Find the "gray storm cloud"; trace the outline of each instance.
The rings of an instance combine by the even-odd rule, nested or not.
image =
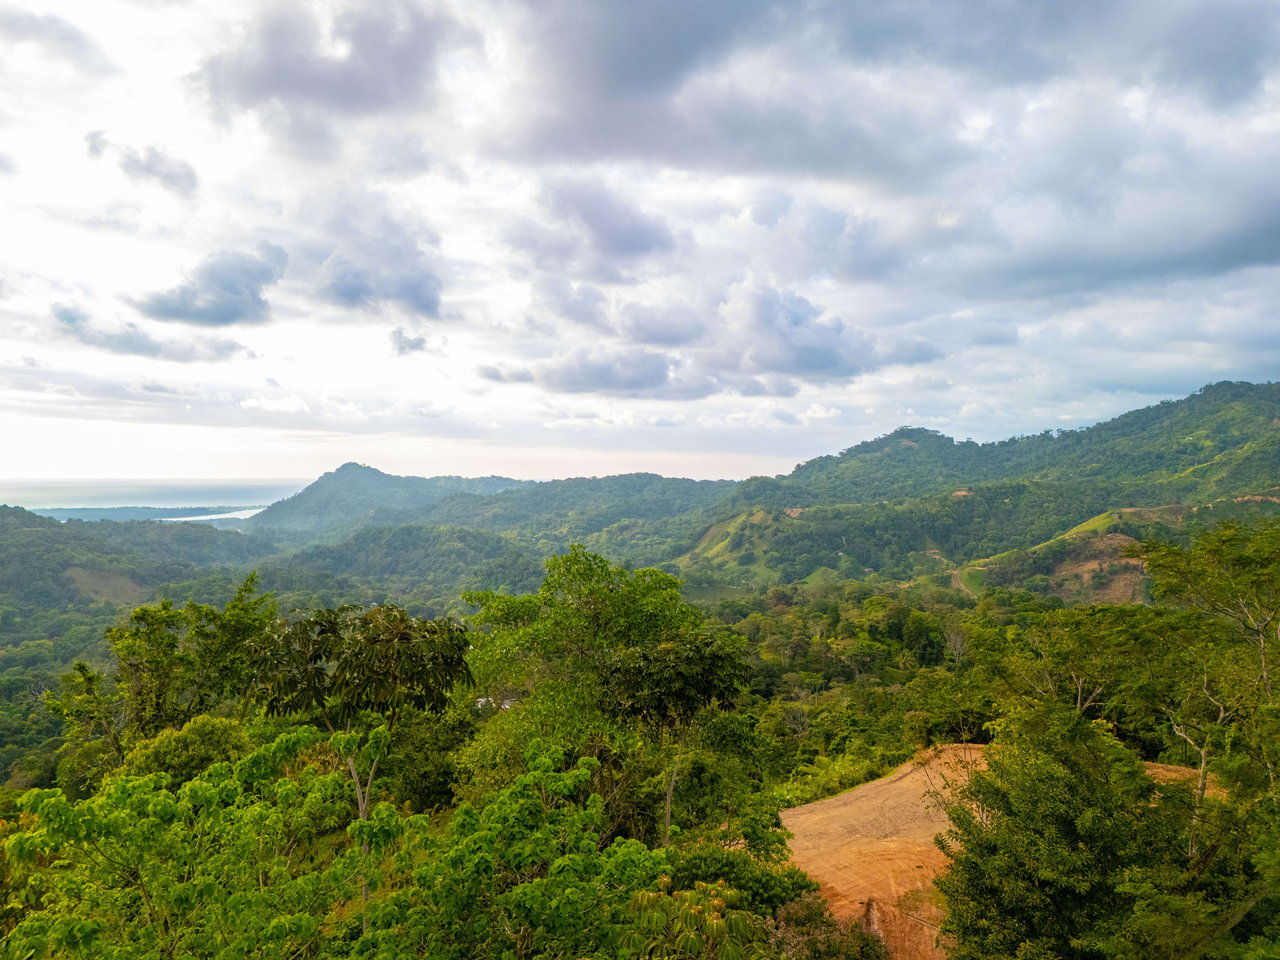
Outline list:
[[[117,354],[138,356],[182,363],[224,361],[249,352],[241,343],[225,339],[201,337],[183,341],[157,339],[132,322],[110,327],[98,324],[84,308],[73,305],[57,303],[51,306],[50,311],[61,333],[85,345]]]
[[[328,20],[302,4],[268,4],[264,12],[247,26],[242,42],[208,60],[197,74],[217,112],[226,115],[245,112],[257,113],[265,125],[301,149],[327,151],[338,140],[334,121],[364,118],[419,107],[433,96],[439,55],[446,44],[461,42],[466,35],[451,17],[408,0],[374,4],[347,3]]]
[[[235,251],[224,251],[211,255],[195,267],[189,279],[171,290],[154,293],[134,301],[134,306],[145,316],[158,320],[174,321],[206,326],[221,326],[244,323],[262,323],[270,320],[270,306],[264,295],[265,289],[280,280],[288,263],[288,256],[282,248],[269,244],[261,244],[257,256]]]

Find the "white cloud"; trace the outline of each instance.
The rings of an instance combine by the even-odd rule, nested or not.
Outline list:
[[[146,423],[168,444],[219,447],[208,468],[252,476],[277,455],[219,440],[245,428],[326,467],[366,450],[448,449],[453,463],[422,453],[422,472],[492,472],[501,450],[540,471],[557,449],[561,474],[659,462],[693,474],[705,456],[742,472],[771,469],[912,422],[983,440],[1087,421],[1223,379],[1267,379],[1280,365],[1272,307],[1280,293],[1280,36],[1270,0],[1044,4],[759,3],[751,0],[584,6],[563,0],[399,0],[391,4],[151,4],[102,0],[56,16],[5,7],[0,19],[0,183],[5,189],[0,237],[0,386],[9,414],[135,440]]]

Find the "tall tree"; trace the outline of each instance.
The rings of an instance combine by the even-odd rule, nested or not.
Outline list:
[[[1243,923],[1265,900],[1273,900],[1274,870],[1261,862],[1267,839],[1236,810],[1220,803],[1215,810],[1211,841],[1190,852],[1186,840],[1192,819],[1187,783],[1157,783],[1145,774],[1142,764],[1097,721],[1089,721],[1069,708],[1051,702],[1003,722],[986,771],[977,773],[948,810],[953,827],[939,843],[951,859],[950,869],[936,881],[948,904],[943,930],[955,938],[952,960],[1155,958],[1190,960],[1207,956],[1233,956],[1260,931]],[[1274,922],[1276,904],[1272,901],[1254,915]]]
[[[465,628],[451,619],[423,620],[392,604],[369,607],[348,606],[317,611],[310,616],[282,626],[263,649],[260,670],[260,695],[268,714],[311,717],[331,732],[330,744],[346,766],[355,792],[358,821],[369,822],[378,767],[390,750],[393,733],[408,710],[442,711],[454,686],[469,684],[472,678],[465,657],[469,642]],[[367,877],[360,884],[364,901],[370,899]],[[366,856],[372,847],[367,832],[361,842]]]
[[[310,717],[330,731],[355,785],[358,818],[368,819],[375,775],[391,736],[407,710],[443,711],[453,686],[469,684],[472,678],[465,657],[468,646],[467,630],[460,624],[449,619],[427,620],[411,616],[401,608],[390,604],[370,607],[347,606],[316,611],[307,617],[281,626],[262,652],[259,695],[268,714]]]
[[[467,594],[466,599],[480,608],[473,621],[502,631],[520,649],[538,657],[546,669],[573,677],[608,717],[642,725],[672,749],[666,780],[664,839],[670,834],[672,801],[680,760],[680,736],[700,710],[731,698],[746,674],[739,637],[708,629],[700,612],[680,596],[680,580],[658,569],[625,570],[575,544],[567,554],[547,560],[547,575],[537,593],[514,597],[485,592]]]
[[[166,728],[177,727],[231,698],[244,700],[250,688],[251,650],[262,643],[277,615],[273,597],[257,592],[257,574],[250,574],[223,608],[191,602],[177,608],[168,600],[134,609],[125,625],[108,630],[107,639],[116,661],[116,682],[124,702],[126,728],[134,738],[147,738]]]
[[[1229,520],[1197,535],[1190,547],[1184,549],[1165,543],[1144,544],[1143,553],[1157,598],[1196,608],[1224,623],[1254,648],[1257,659],[1259,682],[1266,700],[1273,701],[1271,670],[1280,633],[1280,521],[1268,520],[1246,526]]]
[[[61,690],[45,694],[45,703],[66,725],[59,769],[59,783],[74,796],[91,792],[106,773],[118,767],[131,747],[166,730],[179,728],[195,717],[238,700],[242,714],[251,698],[256,659],[275,622],[276,606],[270,594],[258,594],[256,574],[248,576],[223,608],[191,602],[179,607],[168,600],[135,608],[125,623],[106,632],[115,664],[104,674],[79,661],[61,680]]]

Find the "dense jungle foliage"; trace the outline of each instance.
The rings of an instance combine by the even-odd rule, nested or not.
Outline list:
[[[1073,607],[1028,592],[993,589],[981,598],[927,584],[910,587],[855,581],[776,587],[750,600],[722,601],[710,617],[681,598],[678,580],[657,569],[627,570],[579,547],[547,562],[542,583],[530,593],[470,592],[470,629],[450,618],[420,619],[393,605],[349,606],[284,616],[250,577],[226,604],[142,605],[107,633],[109,668],[77,664],[43,700],[63,731],[45,769],[15,770],[4,793],[4,930],[11,956],[600,956],[878,957],[882,947],[854,925],[833,921],[804,875],[789,865],[777,812],[878,776],[929,744],[991,740],[988,768],[951,799],[945,926],[953,957],[1270,957],[1280,946],[1280,785],[1276,784],[1280,523],[1214,526],[1183,547],[1148,542],[1142,549],[1156,603]],[[1153,780],[1143,760],[1185,768],[1185,775]]]
[[[770,481],[709,485],[645,476],[503,487],[489,493],[398,483],[397,523],[377,523],[378,504],[339,497],[347,477],[377,493],[380,473],[346,467],[317,481],[321,517],[337,503],[359,522],[304,529],[296,502],[286,535],[154,522],[57,522],[17,508],[0,508],[0,924],[8,957],[882,957],[883,946],[853,923],[834,921],[809,879],[788,864],[778,812],[883,775],[924,747],[951,742],[988,742],[988,768],[951,800],[944,937],[953,958],[1270,957],[1280,953],[1280,793],[1277,782],[1280,586],[1275,387],[1227,384],[1081,432],[977,446],[904,431]],[[904,488],[915,496],[876,498],[922,449],[932,465]],[[1151,762],[1176,771],[1152,780]]]

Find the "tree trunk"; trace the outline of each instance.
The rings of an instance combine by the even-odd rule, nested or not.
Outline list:
[[[669,847],[672,816],[672,809],[674,789],[677,777],[680,755],[677,751],[673,759],[665,797],[665,811],[663,841],[663,847]]]

